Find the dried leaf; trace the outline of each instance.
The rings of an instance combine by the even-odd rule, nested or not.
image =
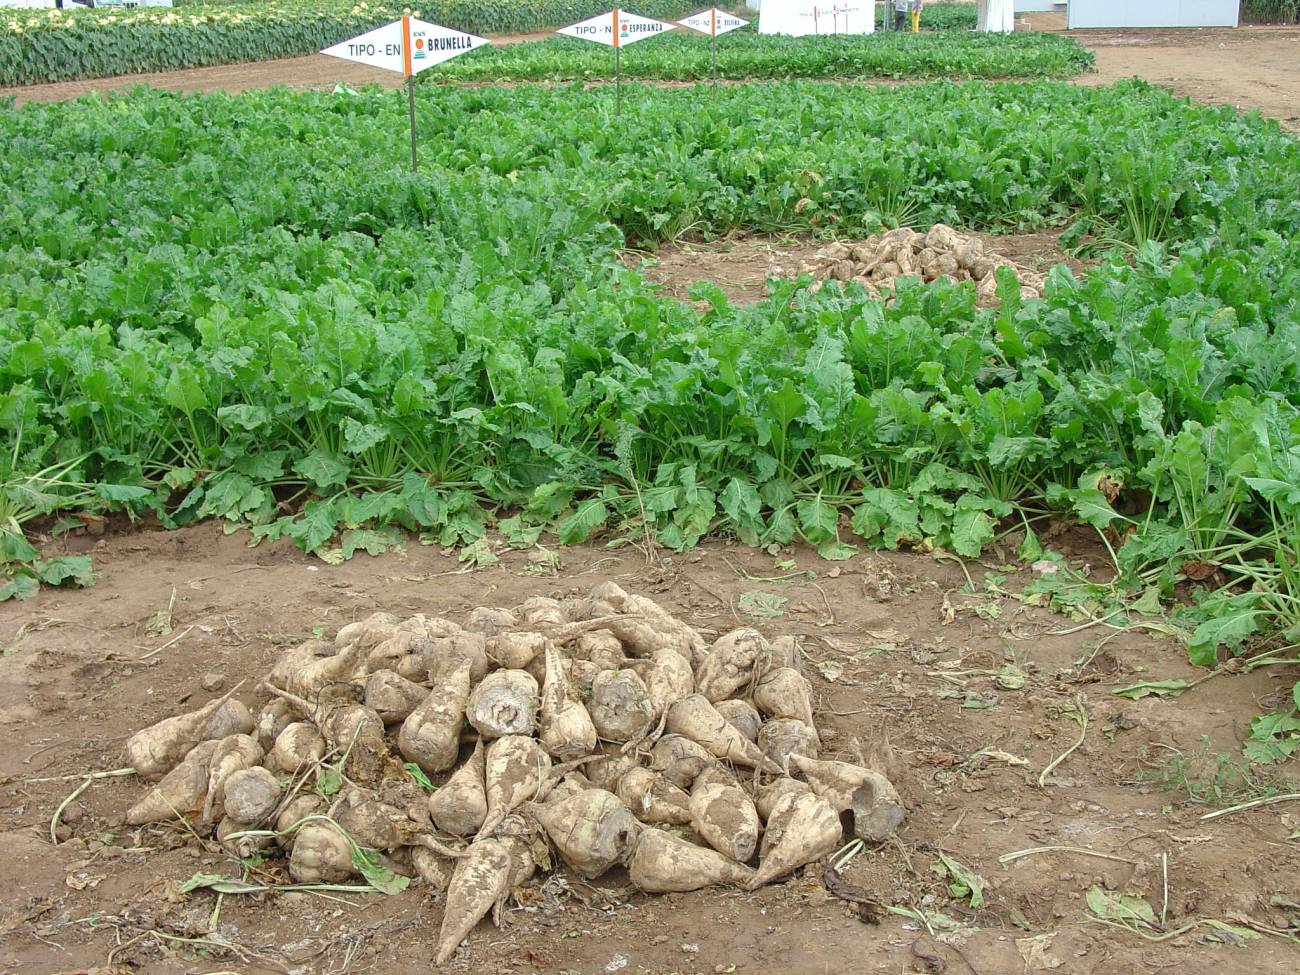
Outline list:
[[[1052,932],[1029,938],[1017,939],[1016,944],[1025,966],[1025,972],[1046,971],[1055,970],[1062,965],[1063,961],[1048,952],[1056,933]]]
[[[824,679],[830,682],[836,682],[843,676],[844,670],[843,664],[838,661],[831,660],[827,661],[815,661],[814,664]]]
[[[952,753],[942,752],[918,752],[916,756],[918,760],[925,764],[943,767],[949,767],[959,765],[962,760],[960,756]]]
[[[1214,563],[1198,560],[1188,560],[1182,563],[1180,570],[1185,577],[1193,581],[1203,581],[1213,576],[1217,571],[1218,567]]]

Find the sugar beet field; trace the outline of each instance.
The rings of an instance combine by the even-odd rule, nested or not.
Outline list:
[[[475,52],[415,87],[419,168],[412,172],[405,95],[376,87],[181,96],[151,89],[0,110],[0,724],[14,745],[0,762],[1,969],[57,972],[619,972],[640,973],[1285,971],[1295,966],[1300,913],[1300,144],[1274,121],[1195,103],[1138,80],[1076,87],[1093,55],[1063,35],[968,36],[967,12],[941,5],[928,34],[847,39],[736,37],[713,89],[698,38],[629,51],[619,113],[600,49],[567,39]],[[272,57],[315,43],[309,18],[275,3],[255,21]],[[103,23],[106,62],[136,50],[125,13]],[[38,43],[15,75],[78,77]],[[764,248],[762,297],[733,287]],[[339,31],[389,15],[338,7]],[[140,12],[146,33],[200,22]],[[843,80],[941,78],[877,87]]]

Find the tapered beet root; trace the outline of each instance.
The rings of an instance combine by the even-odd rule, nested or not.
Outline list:
[[[757,848],[761,826],[753,803],[742,789],[733,785],[708,782],[697,783],[691,792],[689,805],[693,827],[702,839],[732,860],[743,863],[751,859]]]
[[[634,885],[646,893],[686,892],[721,884],[747,884],[754,875],[753,871],[713,850],[697,846],[661,830],[650,828],[642,831],[628,864],[629,878]]]
[[[568,681],[559,652],[552,647],[545,651],[545,681],[542,694],[540,739],[547,752],[560,761],[570,761],[590,755],[597,745],[597,731],[586,707],[572,697]]]
[[[555,802],[549,802],[533,808],[533,816],[543,827],[563,859],[584,878],[594,879],[627,857],[642,827],[616,795],[600,789],[589,789]]]
[[[690,796],[683,790],[652,770],[637,767],[627,771],[618,779],[617,794],[631,812],[641,821],[648,824],[689,825],[691,821]]]
[[[428,800],[428,811],[433,824],[445,832],[458,836],[472,836],[482,827],[487,814],[487,800],[485,788],[485,768],[484,747],[481,740],[476,745],[470,756],[442,787],[435,791]]]
[[[670,733],[681,735],[700,744],[714,757],[734,764],[776,773],[781,769],[761,754],[757,746],[726,721],[702,694],[696,694],[676,702],[667,712],[666,727]]]
[[[471,659],[464,658],[451,664],[442,675],[421,705],[406,718],[399,733],[398,744],[403,756],[429,774],[445,771],[454,764],[459,754],[460,730],[470,686]]]
[[[142,778],[158,778],[178,765],[200,741],[205,740],[205,727],[210,719],[232,696],[237,687],[195,711],[165,719],[131,736],[126,745],[126,756],[131,765]]]
[[[905,815],[905,808],[897,792],[887,778],[877,772],[847,763],[835,761],[819,761],[797,754],[790,757],[791,768],[803,776],[815,794],[824,798],[837,813],[852,809],[855,835],[868,842],[882,842],[897,830]]]
[[[208,785],[211,760],[219,743],[212,741],[197,743],[184,759],[151,788],[126,814],[127,825],[142,825],[147,823],[164,821],[198,812],[202,808]]]
[[[837,812],[824,799],[809,793],[791,792],[781,798],[772,810],[763,840],[760,864],[757,872],[747,885],[747,889],[754,890],[830,853],[841,844],[842,829]]]
[[[490,835],[509,813],[535,796],[547,780],[551,769],[551,759],[536,740],[520,736],[508,736],[493,741],[486,751],[485,785],[487,808],[485,822],[477,834],[480,838]]]
[[[458,860],[446,893],[446,901],[435,963],[441,965],[450,959],[464,938],[488,912],[500,908],[519,879],[531,874],[532,866],[523,844],[504,838],[482,838],[471,844],[464,857]]]

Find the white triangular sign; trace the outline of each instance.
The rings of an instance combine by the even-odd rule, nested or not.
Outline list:
[[[644,17],[616,8],[582,22],[559,29],[557,33],[615,47],[621,47],[671,31],[675,25]]]
[[[474,49],[490,43],[487,39],[434,24],[411,18],[410,23],[412,47],[412,73],[417,74],[421,71]]]
[[[405,27],[403,20],[398,20],[322,50],[322,54],[362,63],[403,74],[417,74],[428,68],[488,43],[486,39],[413,18],[406,18]],[[410,59],[408,64],[404,50],[406,28],[410,33]]]
[[[747,25],[749,22],[719,9],[713,8],[679,21],[680,24],[705,34],[714,34],[719,35]]]
[[[324,49],[320,53],[385,69],[404,73],[404,62],[402,50],[402,25],[400,19]]]

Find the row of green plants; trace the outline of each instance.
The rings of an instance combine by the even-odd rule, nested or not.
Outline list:
[[[1300,23],[1300,0],[1244,0],[1241,10],[1241,18],[1244,23],[1274,23],[1289,24]]]
[[[396,92],[179,97],[157,92],[0,112],[0,167],[27,174],[0,209],[0,462],[9,596],[30,592],[38,580],[85,582],[86,563],[38,559],[23,526],[81,509],[151,512],[169,527],[212,518],[334,558],[403,544],[405,530],[445,545],[472,546],[490,530],[514,542],[650,539],[679,549],[718,533],[760,546],[804,540],[833,560],[870,545],[978,553],[1013,529],[1030,539],[1062,512],[1095,526],[1114,555],[1114,592],[1179,606],[1198,664],[1272,639],[1274,649],[1300,640],[1300,145],[1271,122],[1181,100],[1137,82],[1092,90],[1061,83],[915,85],[907,91],[794,83],[668,90],[629,85],[619,119],[606,91],[566,88],[424,88],[418,97],[423,171],[407,172],[403,101]],[[978,309],[970,285],[904,283],[887,306],[857,289],[778,282],[769,301],[736,307],[707,282],[695,289],[707,310],[668,299],[614,258],[615,249],[695,232],[828,230],[843,237],[937,221],[990,231],[1069,225],[1066,240],[1103,248],[1100,264],[1079,278],[1058,266],[1039,299],[1023,300],[1013,278],[1001,280],[998,308]]]
[[[921,31],[938,30],[974,30],[977,25],[977,4],[973,2],[928,2],[924,6],[919,24]],[[891,31],[894,24],[894,12],[892,3],[881,3],[876,5],[877,13],[876,29],[882,31]]]
[[[124,8],[32,10],[0,8],[0,87],[273,59],[308,54],[409,13],[437,23],[478,34],[540,31],[578,21],[607,9],[600,0],[431,0],[425,4],[405,5],[387,0],[252,0],[236,3],[191,3],[178,8]],[[642,0],[637,11],[647,16],[673,20],[697,9],[685,0]]]
[[[738,31],[717,40],[717,73],[725,79],[868,78],[1067,78],[1083,73],[1095,66],[1095,55],[1072,38],[1051,34],[1000,35],[968,32],[928,35],[889,32],[868,36],[785,37]],[[613,51],[578,39],[558,36],[544,41],[477,50],[422,76],[424,81],[560,81],[613,78],[615,65]],[[711,38],[683,31],[632,46],[620,54],[623,76],[649,80],[693,81],[712,77]]]
[[[223,3],[203,0],[174,9],[0,10],[0,85],[11,86],[278,58],[309,53],[388,21],[409,9],[389,2],[331,0],[305,5],[298,0]],[[725,78],[999,78],[1067,77],[1090,69],[1094,56],[1075,41],[1054,35],[995,36],[966,34],[974,19],[973,4],[942,3],[925,8],[926,36],[885,33],[873,37],[761,38],[750,26],[720,39],[719,72]],[[497,49],[482,49],[426,75],[426,80],[448,76],[464,80],[569,80],[612,76],[612,56],[608,50],[567,37]],[[412,11],[425,18],[476,33],[543,30],[600,12],[590,0],[499,0],[489,3],[435,0]],[[685,31],[623,52],[627,76],[663,80],[697,80],[711,75],[709,40]],[[637,13],[672,20],[696,8],[679,0],[647,0],[636,7]]]

